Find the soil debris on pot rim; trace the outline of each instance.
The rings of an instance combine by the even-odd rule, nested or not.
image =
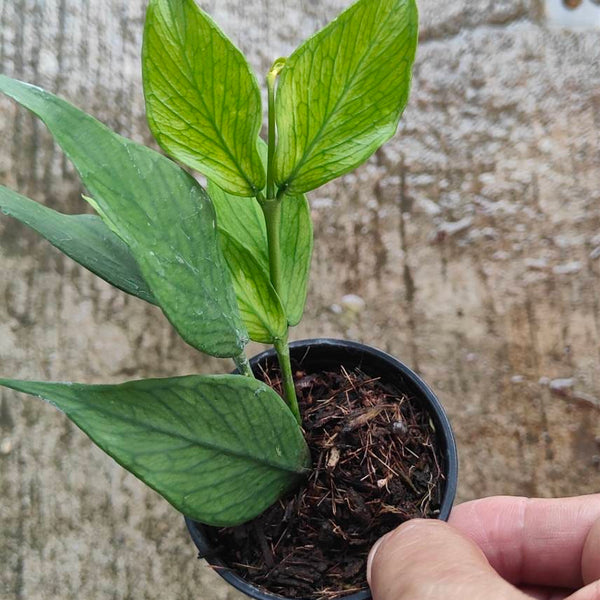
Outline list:
[[[313,469],[304,487],[279,501],[251,522],[228,528],[206,528],[218,556],[246,580],[273,593],[292,598],[333,599],[367,588],[365,565],[369,550],[377,539],[406,520],[417,517],[436,517],[439,512],[443,476],[434,426],[428,414],[417,407],[409,396],[357,370],[347,373],[342,366],[338,372],[311,373],[295,372],[296,387],[307,442],[311,452]],[[262,378],[281,394],[281,379],[278,371],[274,369],[262,374]]]

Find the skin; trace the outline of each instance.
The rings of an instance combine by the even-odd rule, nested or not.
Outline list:
[[[448,523],[434,520],[417,520],[409,521],[380,539],[371,551],[366,569],[374,600],[532,600],[600,600],[600,494],[562,499],[533,499],[510,497],[494,497],[469,502],[455,507]]]

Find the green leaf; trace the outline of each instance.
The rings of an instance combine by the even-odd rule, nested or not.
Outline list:
[[[309,203],[304,195],[293,196],[285,195],[282,200],[282,212],[280,234],[280,239],[282,258],[282,287],[280,297],[289,325],[294,326],[301,320],[306,299],[313,243],[313,231]],[[269,264],[267,238],[265,222],[262,210],[256,199],[243,199],[224,192],[218,185],[209,181],[208,190],[215,207],[219,232],[225,232],[246,248],[267,274],[269,270]],[[266,163],[266,144],[260,139],[259,148],[262,158]],[[224,247],[227,261],[231,268],[232,258]]]
[[[287,319],[279,297],[271,283],[268,273],[250,251],[226,231],[222,230],[220,234],[220,243],[232,277],[238,303],[242,318],[252,340],[264,343],[271,343],[284,337],[287,331]]]
[[[65,254],[109,283],[122,290],[153,304],[156,302],[126,244],[106,226],[100,218],[94,215],[65,215],[42,205],[5,187],[0,185],[0,212],[17,219],[34,230]]]
[[[214,356],[229,357],[239,355],[247,340],[228,272],[218,244],[214,209],[209,197],[194,179],[174,163],[160,154],[115,134],[98,121],[57,97],[38,88],[0,75],[0,90],[40,117],[48,127],[57,142],[76,167],[85,185],[94,197],[94,205],[111,230],[125,242],[159,305],[179,333],[189,344]]]
[[[253,379],[234,375],[193,376],[135,381],[117,385],[92,385],[34,382],[0,379],[0,385],[43,398],[65,413],[101,448],[127,469],[159,493],[181,512],[198,521],[217,526],[235,525],[251,519],[265,509],[296,483],[310,465],[309,453],[301,431],[293,416],[278,395],[264,384]]]
[[[242,198],[227,193],[216,184],[209,180],[207,189],[215,208],[217,219],[217,225],[219,232],[224,231],[239,242],[248,248],[255,258],[267,272],[269,268],[266,227],[262,210],[257,200],[253,198]]]
[[[276,101],[276,116],[278,139],[275,157],[275,178],[280,187],[294,194],[309,191],[353,169],[364,161],[380,146],[394,134],[408,98],[411,80],[411,69],[415,54],[418,34],[418,16],[415,0],[359,0],[321,31],[309,39],[288,58],[280,76]]]
[[[204,12],[191,0],[151,0],[147,11],[143,50],[143,79],[149,125],[158,142],[171,156],[202,173],[232,194],[243,196],[253,196],[265,186],[265,172],[257,152],[256,143],[262,120],[261,99],[257,81],[243,55]]]
[[[280,235],[282,279],[282,287],[280,291],[281,301],[285,309],[290,327],[298,324],[302,317],[306,300],[310,271],[313,241],[313,230],[309,204],[307,198],[303,194],[295,196],[284,196],[282,203],[282,211]]]

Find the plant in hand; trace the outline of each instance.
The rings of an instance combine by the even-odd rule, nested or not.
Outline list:
[[[267,140],[259,138],[263,117],[259,84],[242,54],[193,0],[149,0],[142,56],[144,89],[148,121],[156,140],[170,158],[118,135],[87,114],[40,88],[0,75],[0,90],[40,118],[78,171],[95,214],[64,215],[0,186],[0,211],[28,225],[70,257],[119,289],[158,306],[187,344],[212,356],[233,358],[239,374],[148,379],[116,385],[89,385],[0,379],[2,385],[46,399],[73,420],[100,447],[186,515],[208,525],[231,526],[251,520],[301,482],[311,469],[310,453],[303,435],[288,346],[288,330],[301,320],[306,297],[312,246],[312,227],[306,193],[357,167],[394,134],[408,97],[417,39],[417,12],[414,0],[359,0],[285,59],[277,58],[267,76],[268,117]],[[284,401],[271,387],[255,379],[244,350],[249,340],[272,345],[278,355]],[[206,192],[184,166],[207,177]]]

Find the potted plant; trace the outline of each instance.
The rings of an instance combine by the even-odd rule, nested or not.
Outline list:
[[[276,59],[267,77],[268,117],[267,141],[259,138],[262,116],[259,84],[243,56],[193,0],[149,0],[142,57],[147,117],[155,138],[168,156],[208,178],[207,191],[183,168],[165,156],[113,133],[94,118],[40,88],[0,75],[0,90],[39,117],[79,172],[95,214],[64,215],[0,186],[0,210],[33,228],[60,250],[119,289],[159,306],[182,338],[195,348],[212,356],[233,358],[235,374],[139,380],[116,385],[89,385],[0,379],[3,386],[44,398],[65,413],[102,449],[182,512],[198,549],[237,587],[256,597],[336,597],[356,592],[365,598],[364,560],[374,539],[409,517],[420,516],[448,518],[456,487],[456,452],[449,424],[435,396],[412,371],[388,355],[356,343],[321,339],[288,344],[289,328],[300,322],[306,297],[312,247],[312,226],[306,193],[360,165],[394,133],[408,98],[417,38],[417,12],[414,0],[359,0],[285,59]],[[244,350],[249,339],[271,345],[271,349],[249,361]]]

